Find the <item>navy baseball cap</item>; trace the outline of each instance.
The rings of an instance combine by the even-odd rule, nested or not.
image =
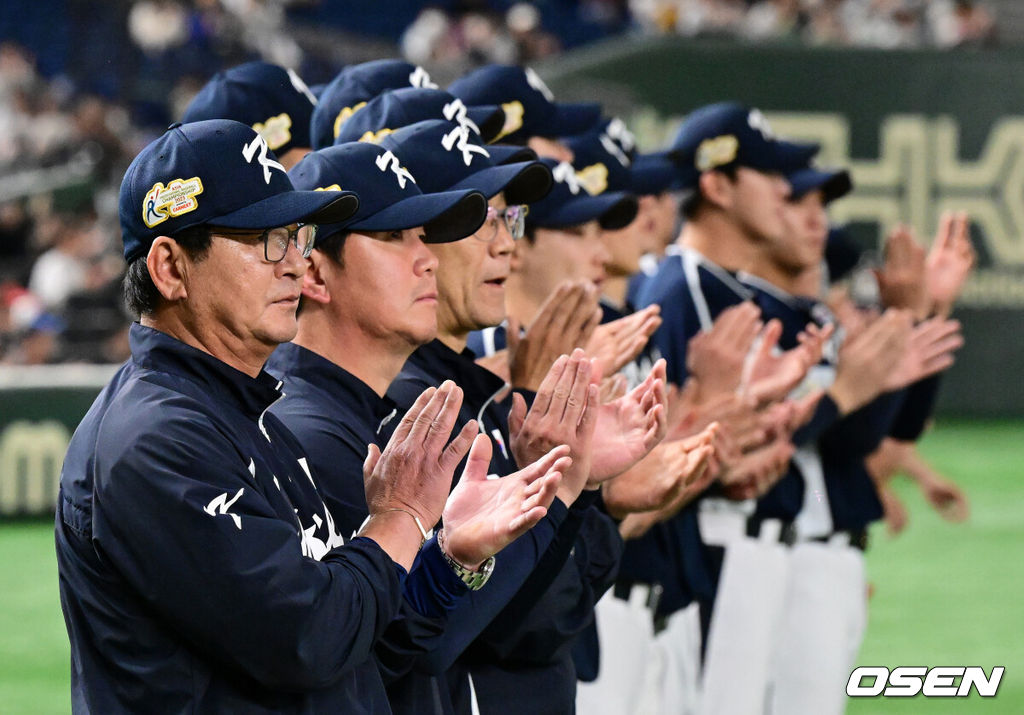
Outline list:
[[[400,129],[384,137],[379,146],[393,150],[419,179],[421,188],[427,192],[460,189],[476,189],[489,198],[503,191],[509,204],[531,203],[540,199],[552,188],[551,170],[539,161],[532,161],[495,165],[480,137],[465,126],[443,120],[427,120]]]
[[[361,230],[375,231],[396,230],[424,226],[426,243],[440,243],[458,240],[476,232],[487,218],[487,199],[478,191],[469,189],[439,192],[424,192],[402,159],[387,148],[364,142],[351,142],[322,149],[309,154],[290,171],[289,175],[296,186],[308,190],[321,191],[352,190],[364,197],[357,213],[339,222],[318,227],[318,236],[324,237],[340,231]]]
[[[505,113],[497,106],[477,106],[467,107],[462,101],[443,90],[437,89],[408,87],[389,91],[372,99],[341,126],[333,143],[338,144],[350,141],[370,141],[377,143],[382,136],[395,130],[427,119],[443,119],[466,125],[486,142],[496,138],[504,125]]]
[[[635,196],[622,191],[605,191],[596,195],[590,194],[570,163],[543,157],[540,161],[551,169],[554,183],[550,193],[540,201],[532,204],[526,220],[529,227],[561,228],[583,224],[595,219],[599,221],[603,229],[614,230],[623,228],[632,222],[638,212],[638,203]]]
[[[604,176],[606,187],[613,190],[625,191],[638,195],[658,194],[671,188],[678,180],[678,169],[664,153],[642,155],[637,153],[635,140],[632,134],[621,120],[614,118],[601,121],[596,130],[564,139],[565,144],[574,152],[573,164],[584,181],[597,181],[599,187]],[[591,193],[600,193],[601,189],[596,191],[592,188]]]
[[[342,125],[357,111],[363,107],[371,100],[386,91],[405,87],[438,88],[423,68],[402,60],[392,59],[382,59],[345,67],[324,89],[312,115],[310,128],[312,149],[320,149],[332,145]]]
[[[591,129],[600,119],[600,105],[596,103],[556,103],[550,90],[532,69],[503,65],[488,65],[473,71],[453,82],[448,91],[468,105],[499,105],[505,111],[506,123],[498,139],[523,140],[532,136],[559,137],[581,134]]]
[[[172,236],[180,230],[204,224],[243,229],[262,229],[300,222],[327,223],[343,221],[359,209],[359,198],[353,193],[297,191],[263,137],[250,127],[231,120],[207,120],[193,123],[172,125],[163,135],[143,149],[130,165],[120,186],[119,213],[125,257],[128,261],[146,254],[155,238],[162,235]]]
[[[271,150],[281,154],[294,147],[307,148],[311,146],[309,128],[316,100],[314,95],[294,71],[269,63],[257,61],[240,65],[216,74],[196,95],[186,109],[181,121],[187,123],[211,119],[230,119],[249,125],[263,136]]]
[[[824,204],[827,204],[849,193],[853,187],[852,180],[848,171],[844,170],[829,170],[808,166],[785,175],[791,187],[790,199],[798,199],[813,190],[820,189],[823,193]]]
[[[799,144],[776,139],[761,111],[735,102],[723,102],[702,107],[691,113],[682,125],[666,154],[682,169],[681,184],[685,189],[695,186],[701,173],[705,171],[741,166],[767,172],[787,173],[807,164],[820,147],[816,144]]]

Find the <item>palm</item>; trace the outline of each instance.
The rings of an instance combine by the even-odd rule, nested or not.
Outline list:
[[[601,406],[598,415],[592,450],[591,481],[607,478],[621,473],[645,455],[653,445],[648,446],[648,436],[649,428],[645,412],[639,404],[625,396],[613,402]]]

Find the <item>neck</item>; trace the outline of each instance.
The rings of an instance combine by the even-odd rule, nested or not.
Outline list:
[[[226,331],[218,323],[219,331],[203,327],[204,321],[197,321],[181,314],[172,307],[165,307],[152,314],[140,316],[140,324],[162,332],[186,344],[209,354],[215,358],[235,369],[254,378],[259,374],[276,345],[263,343],[251,337],[247,340],[239,338]]]
[[[621,307],[625,306],[628,290],[629,280],[629,276],[607,276],[602,285],[602,290],[605,298],[616,306]]]
[[[521,273],[514,272],[509,276],[506,286],[506,310],[507,317],[516,319],[523,327],[528,326],[540,308],[548,294],[539,294],[523,277]]]
[[[466,348],[468,341],[468,333],[463,331],[454,331],[444,326],[439,325],[437,339],[452,350],[460,353]]]
[[[804,273],[795,273],[779,265],[761,254],[743,270],[768,282],[792,295],[800,295],[806,282],[799,280]]]
[[[756,245],[733,223],[724,216],[716,213],[705,213],[699,219],[685,222],[677,242],[680,246],[696,250],[704,256],[721,267],[731,271],[742,270],[753,264],[758,253]]]
[[[373,389],[379,396],[383,396],[416,347],[404,342],[396,342],[396,336],[386,338],[370,334],[345,316],[329,316],[326,311],[314,309],[301,313],[299,321],[299,329],[294,342],[336,364]]]

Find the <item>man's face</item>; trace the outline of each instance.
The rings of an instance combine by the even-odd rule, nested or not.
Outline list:
[[[784,271],[796,274],[817,266],[823,258],[828,231],[828,219],[825,209],[823,193],[819,190],[813,190],[796,199],[785,202],[783,213],[785,232],[781,240],[773,240],[769,242],[769,256],[773,263]]]
[[[622,229],[601,231],[601,238],[610,257],[606,267],[608,274],[612,276],[629,276],[640,270],[639,260],[643,254],[660,252],[664,245],[659,234],[658,198],[654,196],[641,196],[637,215],[631,223]]]
[[[204,258],[195,262],[189,261],[185,282],[191,314],[196,323],[196,332],[225,331],[223,343],[261,344],[270,348],[294,338],[297,330],[296,312],[307,263],[293,243],[289,242],[283,259],[275,264],[266,260],[260,231],[212,230],[211,244]]]
[[[389,341],[393,340],[405,346],[416,346],[429,342],[437,335],[437,289],[436,278],[437,260],[422,239],[424,232],[422,227],[402,230],[353,232],[346,239],[342,249],[340,263],[327,260],[322,262],[322,278],[330,292],[331,300],[348,320],[355,321],[363,333]]]
[[[550,294],[563,280],[587,280],[593,282],[599,289],[606,276],[606,265],[611,258],[601,239],[601,229],[596,219],[583,224],[559,229],[536,229],[533,241],[523,240],[517,242],[515,268],[539,293]]]
[[[501,214],[506,207],[504,196],[500,193],[489,200],[489,215],[483,226],[472,236],[449,243],[434,244],[429,247],[438,260],[437,283],[439,297],[438,322],[442,330],[459,335],[499,324],[505,319],[505,283],[511,270],[510,259],[516,245]]]
[[[727,209],[732,219],[752,242],[781,239],[784,232],[783,214],[789,193],[789,184],[781,174],[766,173],[745,167],[738,167],[736,174],[735,181],[731,183],[731,199]]]
[[[677,197],[669,190],[656,195],[642,196],[640,202],[641,210],[646,212],[650,216],[653,228],[651,234],[656,246],[653,252],[661,254],[666,247],[676,239],[679,204]]]

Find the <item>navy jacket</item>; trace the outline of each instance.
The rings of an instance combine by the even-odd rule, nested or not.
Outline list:
[[[591,506],[597,492],[577,499],[546,550],[533,552],[537,557],[522,574],[518,591],[499,611],[488,611],[489,619],[454,667],[469,673],[481,713],[568,713],[574,710],[576,675],[570,652],[575,639],[593,620],[593,606],[614,580],[622,545],[613,521]],[[388,392],[399,405],[410,404],[422,390],[451,378],[465,391],[459,426],[473,418],[480,420],[481,430],[497,441],[497,434],[508,445],[507,403],[496,404],[494,397],[505,385],[502,380],[475,363],[472,351],[455,352],[437,340],[416,350]],[[492,456],[491,473],[506,474],[518,469],[509,449],[496,444]],[[461,687],[452,691],[457,712],[470,713],[468,689]]]
[[[72,437],[63,468],[56,520],[56,541],[62,606],[71,642],[72,710],[77,713],[150,712],[389,712],[384,690],[371,651],[398,610],[404,573],[372,539],[358,538],[346,545],[316,487],[306,456],[294,437],[267,408],[280,397],[278,381],[264,372],[254,379],[165,334],[136,324],[130,330],[132,356],[98,397]]]

